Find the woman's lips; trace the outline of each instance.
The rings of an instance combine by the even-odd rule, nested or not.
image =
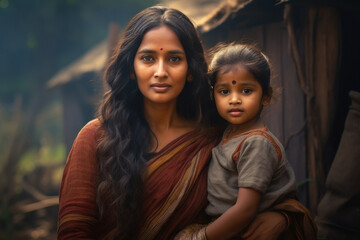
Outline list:
[[[153,89],[154,89],[155,92],[160,93],[166,92],[171,86],[172,85],[166,84],[152,84],[149,86]]]

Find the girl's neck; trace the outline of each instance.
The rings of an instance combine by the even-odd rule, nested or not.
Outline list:
[[[246,132],[251,130],[256,129],[263,128],[264,126],[264,125],[261,121],[257,120],[259,121],[242,124],[232,124],[230,123],[226,129],[224,136],[225,139],[229,139],[235,136]]]

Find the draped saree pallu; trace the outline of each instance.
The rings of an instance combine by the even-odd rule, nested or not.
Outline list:
[[[207,169],[208,163],[211,157],[211,149],[216,145],[216,140],[211,140],[203,135],[200,131],[195,130],[181,136],[170,143],[159,152],[148,163],[147,171],[144,175],[145,187],[143,209],[143,218],[139,225],[140,229],[138,239],[172,239],[176,233],[191,224],[199,222],[204,224],[206,220],[204,209],[206,205],[207,189],[206,191]],[[58,226],[58,239],[108,239],[116,229],[114,225],[115,221],[112,212],[106,213],[106,218],[99,220],[98,210],[96,205],[97,171],[96,145],[99,138],[96,133],[100,124],[96,119],[83,128],[75,141],[66,165],[60,190],[60,200]]]
[[[210,144],[200,133],[196,131],[185,135],[170,146],[159,153],[158,156],[150,161],[147,174],[146,185],[146,201],[144,204],[144,223],[138,239],[171,239],[176,233],[190,224],[204,220],[204,208],[207,203],[207,190],[206,186],[207,176],[207,163],[211,156],[211,150],[215,143]]]
[[[206,184],[207,174],[207,164],[211,156],[211,149],[215,146],[216,142],[210,142],[197,131],[193,131],[184,135],[170,143],[153,158],[149,162],[145,179],[145,200],[143,210],[144,216],[138,240],[161,239],[172,239],[176,233],[184,228],[188,225],[197,222],[204,222],[206,218],[204,214],[204,208],[207,202],[206,198],[207,196]],[[104,239],[105,239],[116,229],[113,229]]]

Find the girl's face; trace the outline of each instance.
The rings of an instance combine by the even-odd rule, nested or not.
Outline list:
[[[244,131],[250,130],[257,123],[258,117],[263,105],[267,105],[267,100],[263,100],[263,92],[260,84],[249,71],[248,71],[240,64],[236,64],[226,69],[225,72],[223,68],[218,72],[216,82],[214,88],[214,97],[219,115],[230,123],[239,127]]]
[[[185,51],[177,36],[170,28],[164,25],[152,29],[145,34],[135,56],[134,63],[134,68],[138,86],[144,98],[145,103],[175,103],[185,84],[187,75],[188,67]]]

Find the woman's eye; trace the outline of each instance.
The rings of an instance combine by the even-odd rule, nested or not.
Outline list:
[[[176,56],[171,56],[173,57],[170,57],[169,61],[172,62],[179,62],[180,61],[180,57]]]
[[[244,89],[241,91],[245,94],[249,94],[252,93],[252,90],[250,89]]]
[[[149,62],[154,60],[152,56],[144,55],[146,56],[142,56],[141,59],[141,60],[145,62]]]
[[[225,89],[223,89],[219,91],[220,94],[225,95],[229,94],[229,90]]]

